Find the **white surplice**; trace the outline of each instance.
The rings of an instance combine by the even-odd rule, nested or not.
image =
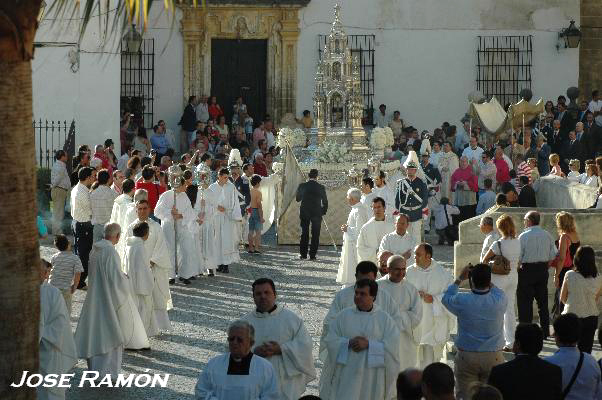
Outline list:
[[[435,350],[434,361],[429,362],[437,362],[442,356],[439,351],[449,338],[450,332],[453,328],[455,324],[455,318],[443,305],[441,301],[444,293],[454,280],[452,274],[441,266],[433,259],[429,268],[424,269],[414,264],[407,268],[405,280],[411,283],[418,291],[422,291],[433,296],[433,302],[429,304],[423,301],[422,306],[422,318],[421,322],[414,330],[414,338],[416,338],[421,346],[430,346]],[[419,350],[418,357],[418,365],[424,367],[423,363],[430,360],[423,360]]]
[[[126,247],[124,265],[124,271],[129,277],[133,292],[134,298],[137,304],[137,308],[143,323],[147,336],[154,336],[159,333],[153,310],[153,301],[152,296],[154,284],[154,277],[151,271],[150,262],[142,237],[130,236],[126,240]]]
[[[336,282],[346,286],[355,283],[355,270],[357,263],[357,239],[361,228],[368,221],[368,215],[365,207],[359,202],[352,206],[347,219],[347,231],[343,233],[343,243],[338,271],[336,279]]]
[[[417,340],[413,337],[414,329],[420,324],[422,317],[422,300],[419,295],[417,289],[405,279],[398,283],[393,282],[389,280],[388,274],[376,281],[379,286],[379,293],[388,293],[399,309],[397,324],[400,331],[400,370],[402,371],[408,368],[414,368],[416,363],[418,344]]]
[[[439,162],[439,170],[442,178],[441,187],[440,191],[441,197],[445,197],[451,200],[451,176],[459,166],[459,159],[453,151],[447,152],[449,153],[442,152]]]
[[[214,193],[204,189],[199,188],[197,199],[194,209],[197,214],[203,216],[203,222],[199,227],[195,239],[199,263],[201,270],[215,270],[217,266],[217,251],[214,245],[216,239],[215,216],[215,212],[217,212],[217,200]]]
[[[346,308],[355,307],[354,299],[355,291],[355,286],[349,286],[338,291],[335,295],[328,312],[324,319],[320,341],[319,357],[322,361],[326,360],[328,350],[325,341],[330,326],[334,321],[339,313]],[[375,303],[382,310],[389,314],[395,321],[399,319],[399,308],[387,292],[378,292]]]
[[[263,225],[261,234],[265,234],[269,230],[276,218],[276,198],[278,185],[281,181],[280,175],[276,174],[272,174],[267,177],[262,177],[261,183],[259,189],[262,195],[262,200],[261,202],[264,218],[266,222]]]
[[[241,211],[236,188],[231,182],[228,181],[222,186],[217,182],[210,185],[207,190],[210,194],[211,198],[215,200],[215,209],[206,211],[213,214],[215,234],[215,241],[213,245],[216,249],[215,253],[217,265],[228,265],[240,261],[238,245],[239,247],[239,237],[240,221],[242,221]],[[225,211],[218,211],[217,206],[223,207]],[[213,200],[210,205],[214,205]]]
[[[61,292],[55,287],[48,283],[43,283],[40,287],[40,308],[39,343],[40,347],[39,358],[39,373],[44,375],[51,374],[66,374],[77,362],[78,357],[73,335],[69,315]],[[39,399],[43,400],[52,399],[64,399],[66,389],[57,387],[46,388],[40,385],[37,390]]]
[[[177,264],[178,268],[177,275],[182,278],[187,279],[193,276],[200,274],[200,266],[198,262],[197,248],[194,239],[194,232],[198,226],[198,215],[193,209],[189,198],[184,191],[176,194],[176,209],[184,217],[176,221],[177,235]],[[155,216],[161,220],[161,224],[165,237],[171,260],[175,264],[175,256],[176,247],[174,225],[174,220],[171,213],[174,202],[174,193],[173,189],[161,194],[154,211]],[[170,278],[175,278],[176,274],[175,265],[172,265],[172,269],[170,272]]]
[[[373,197],[371,198],[377,197],[381,197],[385,202],[385,214],[388,219],[391,219],[394,211],[395,211],[395,189],[388,185],[384,185],[380,188],[375,186],[372,190]]]
[[[256,355],[252,356],[250,364],[249,375],[227,375],[230,357],[230,352],[212,358],[207,364],[206,368],[201,372],[195,388],[195,400],[282,400],[278,388],[278,381],[277,376],[271,363],[264,359]]]
[[[149,218],[145,221],[149,226],[149,234],[148,239],[143,242],[151,263],[151,270],[154,278],[154,282],[152,296],[155,319],[158,331],[167,331],[171,330],[171,325],[167,311],[173,308],[169,285],[169,275],[172,268],[172,264],[163,231],[159,223]],[[141,220],[137,219],[130,224],[128,231],[128,237],[133,236],[133,227]]]
[[[411,254],[410,258],[406,260],[407,265],[410,265],[414,263],[414,258],[413,249],[419,242],[407,230],[404,235],[400,235],[395,231],[387,234],[382,238],[379,247],[378,254],[385,252],[390,252],[395,255],[402,255],[409,250]]]
[[[86,297],[75,334],[75,340],[80,358],[87,359],[91,370],[90,363],[91,359],[102,364],[101,359],[119,359],[123,348],[139,349],[149,347],[148,338],[131,293],[131,285],[127,277],[121,270],[119,257],[112,243],[104,239],[93,244],[89,264],[89,283]],[[111,363],[110,368],[98,373],[115,375],[120,372],[120,365]]]
[[[125,240],[126,238],[124,232],[127,230],[128,224],[126,220],[126,216],[128,208],[128,206],[134,205],[132,197],[126,194],[120,194],[115,200],[113,204],[112,215],[111,213],[110,223],[117,223],[120,225],[122,234],[120,237],[119,241],[116,245],[115,248],[121,259],[123,260],[125,244]]]
[[[388,400],[392,398],[395,392],[396,379],[399,372],[399,331],[395,322],[390,316],[375,305],[370,312],[361,312],[355,307],[349,307],[338,314],[326,338],[326,342],[328,349],[328,357],[324,365],[320,382],[320,397],[324,400]],[[369,345],[368,349],[356,352],[349,348],[349,340],[357,336],[361,336],[369,340]]]
[[[267,359],[272,365],[278,378],[279,387],[282,399],[291,400],[297,400],[305,390],[307,384],[316,378],[316,373],[312,356],[312,339],[307,330],[302,319],[290,310],[278,306],[275,310],[270,313],[250,312],[241,318],[247,321],[255,328],[255,347],[260,346],[269,341],[276,341],[280,346],[282,354],[272,356]]]
[[[394,224],[390,219],[386,219],[383,221],[376,221],[373,216],[367,223],[363,225],[358,236],[357,243],[357,262],[366,261],[370,261],[374,263],[378,266],[379,265],[377,255],[382,238],[387,234],[395,230]]]

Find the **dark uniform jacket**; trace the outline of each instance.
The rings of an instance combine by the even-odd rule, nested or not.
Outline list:
[[[395,204],[397,210],[401,213],[408,215],[411,223],[419,220],[422,218],[422,209],[427,207],[428,199],[428,190],[424,181],[417,177],[412,181],[410,182],[408,178],[403,178],[397,181]]]

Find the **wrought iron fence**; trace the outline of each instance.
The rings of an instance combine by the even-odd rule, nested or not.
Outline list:
[[[477,63],[477,73],[476,86],[487,98],[495,96],[503,106],[508,103],[515,102],[519,99],[520,91],[525,88],[531,88],[532,79],[531,75],[532,59],[532,36],[478,36]]]
[[[121,60],[120,91],[120,101],[121,117],[126,111],[134,114],[134,120],[138,126],[142,125],[148,129],[152,128],[154,120],[154,39],[144,39],[138,52],[129,52],[125,39],[122,43]]]
[[[74,155],[75,151],[75,122],[73,119],[70,123],[66,120],[60,121],[39,119],[32,122],[37,145],[38,167],[49,168],[52,166],[56,151],[61,150],[66,151],[69,162]],[[68,168],[72,164],[67,161]]]
[[[375,35],[347,35],[349,47],[353,56],[357,55],[360,63],[360,71],[361,87],[364,104],[364,115],[365,123],[369,125],[372,124],[374,89],[375,65],[374,61],[375,47]],[[318,44],[319,60],[321,60],[324,47],[326,43],[327,35],[318,35]]]

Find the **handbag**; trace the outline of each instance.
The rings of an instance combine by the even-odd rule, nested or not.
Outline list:
[[[489,265],[493,274],[500,275],[507,275],[510,273],[511,269],[509,260],[503,256],[501,246],[501,242],[499,239],[497,242],[499,248],[500,254],[495,256],[489,261]]]

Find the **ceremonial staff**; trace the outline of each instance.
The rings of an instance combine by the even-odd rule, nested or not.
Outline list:
[[[182,169],[177,165],[172,165],[168,170],[168,176],[169,182],[173,192],[173,200],[172,213],[175,209],[177,212],[176,203],[176,199],[177,195],[176,188],[179,188],[181,185],[181,179],[183,175]],[[177,222],[176,218],[172,214],[174,229],[174,267],[177,275],[178,271],[178,261],[177,252],[178,244],[177,240],[178,236],[177,229]]]

